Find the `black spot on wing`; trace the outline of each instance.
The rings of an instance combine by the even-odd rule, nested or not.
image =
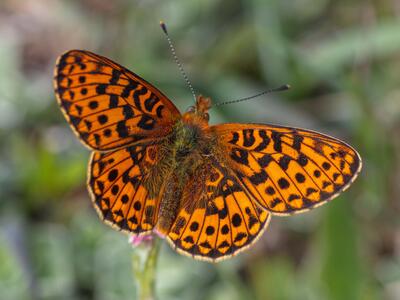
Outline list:
[[[130,119],[134,117],[134,112],[131,106],[129,105],[124,105],[123,108],[123,114],[125,119]]]
[[[119,70],[115,69],[112,70],[112,75],[110,80],[110,84],[115,84],[113,85],[117,84],[119,79],[121,75],[121,72]]]
[[[308,158],[302,153],[300,153],[297,159],[297,161],[300,165],[301,166],[303,167],[307,165],[308,161]]]
[[[152,130],[154,128],[156,121],[151,117],[147,115],[142,115],[141,118],[137,124],[138,127],[145,130]]]
[[[301,147],[301,143],[302,144],[304,138],[302,136],[295,134],[294,137],[293,144],[293,148],[298,151],[300,151]]]
[[[164,109],[164,105],[159,105],[156,110],[156,114],[158,118],[162,118],[162,110]]]
[[[246,147],[250,147],[255,143],[254,130],[252,129],[244,129],[242,133],[243,133],[243,146]]]
[[[109,106],[110,110],[112,108],[114,108],[118,107],[118,96],[114,94],[112,94],[113,95],[110,95]]]
[[[231,152],[231,155],[230,155],[233,160],[240,164],[247,165],[248,165],[248,152],[242,149],[238,148],[233,148]]]
[[[296,194],[291,194],[288,198],[288,200],[289,202],[300,199],[302,198],[298,195]]]
[[[278,180],[278,184],[281,189],[287,189],[290,185],[290,184],[285,178],[281,178]]]
[[[281,168],[285,171],[288,169],[289,164],[291,160],[291,157],[287,155],[282,156],[279,160],[279,164]]]
[[[61,105],[68,113],[72,104],[71,102],[64,100],[61,101]]]
[[[147,89],[144,87],[140,88],[142,89],[137,89],[136,86],[135,87],[128,90],[127,91],[125,94],[128,93],[129,96],[131,90],[135,90],[133,94],[134,103],[136,108],[142,111],[143,111],[142,108],[140,97],[141,95],[145,95],[147,93]]]
[[[247,238],[248,235],[245,233],[241,233],[243,232],[239,233],[235,236],[234,242],[239,242],[245,238]]]
[[[117,129],[116,127],[119,137],[124,138],[128,137],[129,135],[129,130],[127,126],[125,121],[119,121],[117,124]]]
[[[131,92],[134,91],[134,100],[137,93],[139,96],[139,91],[136,90],[138,86],[138,84],[137,83],[133,81],[129,81],[129,84],[127,86],[126,85],[122,91],[121,96],[121,97],[126,98],[128,98],[129,97]],[[139,106],[140,104],[140,98],[139,100]],[[136,102],[135,100],[135,104],[136,106]],[[141,106],[137,107],[140,108]]]
[[[304,175],[301,173],[296,173],[295,178],[298,183],[304,183],[306,179]]]
[[[147,99],[144,101],[145,109],[149,112],[151,112],[156,104],[160,101],[159,100],[155,95],[151,94],[151,96]]]
[[[262,140],[258,146],[254,148],[254,151],[259,152],[264,150],[269,144],[271,139],[268,136],[265,130],[259,130],[258,134]]]
[[[268,178],[268,177],[267,173],[263,170],[259,171],[261,172],[255,173],[249,177],[249,179],[253,184],[258,185],[265,182]]]
[[[278,152],[282,152],[282,139],[281,141],[282,134],[274,131],[273,133],[272,131],[271,137],[273,141],[274,145],[273,146],[275,151]]]
[[[106,90],[108,85],[106,84],[100,84],[96,87],[96,91],[98,95],[99,94],[101,95],[106,93]]]
[[[232,217],[231,222],[232,220],[232,225],[235,227],[239,227],[241,225],[242,221],[242,217],[237,213],[235,213]]]
[[[239,139],[239,133],[237,132],[232,132],[232,139],[229,141],[227,142],[234,145],[236,145]]]
[[[266,154],[260,158],[259,157],[257,161],[262,169],[263,168],[264,168],[268,166],[271,161],[273,161],[273,159],[271,155],[267,154]]]
[[[81,118],[73,116],[70,116],[70,120],[72,124],[76,127],[78,127],[79,123],[81,122]]]
[[[272,202],[270,203],[270,207],[273,209],[275,207],[279,204],[283,202],[280,198],[274,198]]]

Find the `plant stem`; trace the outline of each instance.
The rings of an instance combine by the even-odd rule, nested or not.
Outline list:
[[[144,247],[145,253],[140,253],[139,249],[135,249],[132,255],[132,265],[133,273],[135,278],[137,290],[137,300],[156,300],[155,291],[155,285],[156,267],[160,245],[161,245],[160,238],[154,236],[154,238],[151,242],[139,247]]]

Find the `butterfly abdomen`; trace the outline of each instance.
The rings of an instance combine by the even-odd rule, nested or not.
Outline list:
[[[166,235],[168,232],[172,224],[176,217],[176,212],[179,207],[179,199],[181,198],[182,190],[179,181],[173,174],[169,174],[167,179],[162,188],[162,197],[160,202],[159,215],[157,226],[156,226],[159,233]]]

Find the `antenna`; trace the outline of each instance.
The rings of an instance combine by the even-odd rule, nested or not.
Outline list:
[[[196,95],[192,85],[185,72],[183,68],[183,66],[179,60],[176,53],[175,48],[173,45],[172,41],[168,33],[166,25],[163,21],[160,21],[160,25],[167,39],[172,55],[179,69],[191,92],[196,103]]]
[[[214,104],[216,105],[214,106],[219,106],[228,104],[241,102],[249,100],[263,95],[275,92],[279,92],[288,90],[290,89],[290,85],[286,84],[279,87],[267,90],[258,94],[252,96],[239,99],[235,100],[226,101]]]

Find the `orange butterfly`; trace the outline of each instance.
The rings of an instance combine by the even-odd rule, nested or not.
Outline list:
[[[230,123],[210,126],[208,111],[211,106],[211,100],[201,96],[197,97],[196,105],[191,107],[182,115],[171,101],[156,88],[137,75],[109,59],[86,51],[72,50],[62,55],[57,62],[54,82],[56,95],[61,109],[75,133],[86,146],[93,150],[89,164],[88,187],[94,205],[102,219],[115,228],[136,235],[147,235],[155,231],[166,238],[176,251],[196,258],[213,262],[230,257],[247,248],[259,238],[273,215],[288,215],[306,211],[321,205],[334,198],[354,181],[361,168],[361,157],[352,147],[337,139],[308,130],[264,124],[244,124]]]

